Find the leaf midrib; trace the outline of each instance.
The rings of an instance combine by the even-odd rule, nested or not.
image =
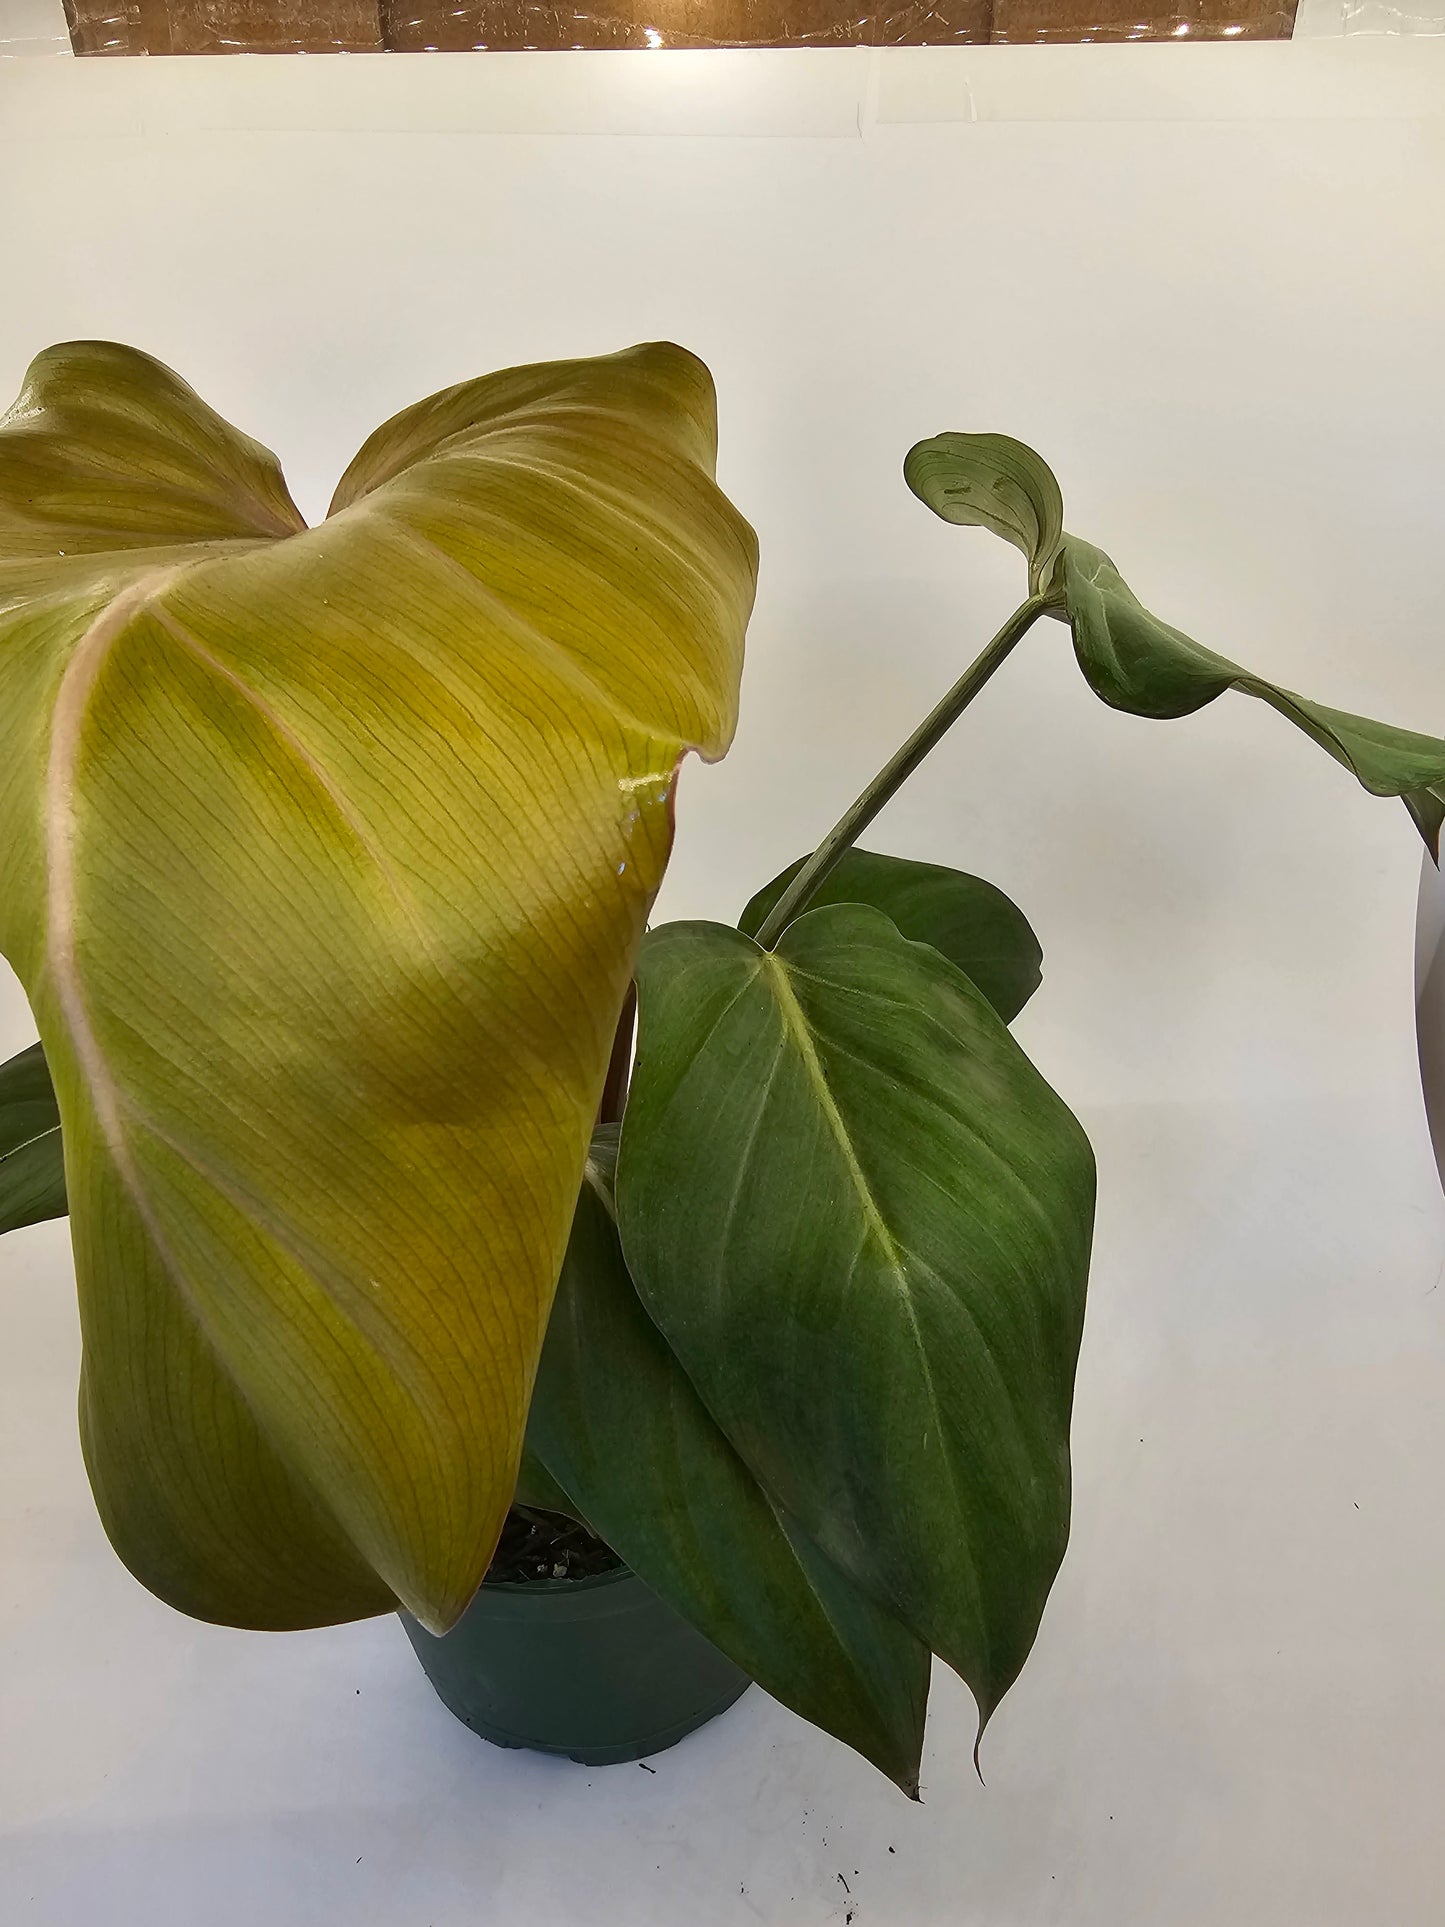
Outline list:
[[[787,968],[774,952],[762,952],[760,963],[770,979],[787,1036],[800,1057],[818,1103],[842,1153],[868,1225],[906,1292],[906,1276],[902,1253],[882,1213],[852,1141],[851,1135],[831,1090],[810,1031],[806,1016],[788,978]]]
[[[759,964],[770,978],[787,1035],[797,1051],[822,1112],[843,1155],[869,1229],[873,1232],[895,1277],[899,1298],[909,1325],[940,1449],[940,1461],[955,1495],[958,1490],[957,1472],[947,1446],[943,1414],[902,1251],[886,1222],[852,1142],[851,1135],[829,1085],[804,1012],[788,978],[787,967],[775,952],[762,952]],[[975,1603],[981,1600],[981,1587],[971,1541],[963,1534],[962,1542],[972,1582]],[[925,1267],[936,1280],[939,1275],[925,1262]]]
[[[46,1127],[32,1136],[0,1152],[0,1165],[27,1149],[42,1142],[48,1137],[59,1134],[61,1127],[58,1123]]]

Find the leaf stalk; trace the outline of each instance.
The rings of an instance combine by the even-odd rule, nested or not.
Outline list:
[[[958,719],[1040,616],[1056,605],[1057,598],[1036,593],[1018,607],[954,685],[845,812],[794,877],[759,928],[756,940],[763,949],[771,949],[787,925],[804,909],[857,838]]]

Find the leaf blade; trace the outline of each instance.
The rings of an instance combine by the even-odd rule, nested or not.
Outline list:
[[[1068,1534],[1068,1422],[1092,1217],[1093,1162],[1081,1130],[1029,1065],[981,994],[936,951],[905,941],[877,911],[836,905],[800,917],[770,954],[716,925],[667,925],[650,937],[639,966],[642,1030],[620,1153],[618,1203],[624,1249],[643,1301],[738,1454],[830,1557],[962,1674],[987,1718],[1026,1656]]]
[[[1069,621],[1079,664],[1094,693],[1113,708],[1162,720],[1190,714],[1231,687],[1265,701],[1319,744],[1372,794],[1400,797],[1435,862],[1445,818],[1445,741],[1323,706],[1261,678],[1189,639],[1145,610],[1104,552],[1064,532],[1062,497],[1051,470],[1034,451],[1006,436],[949,433],[918,443],[905,460],[905,478],[913,492],[941,518],[957,524],[984,527],[1010,541],[1030,559],[1030,593],[1046,596],[1048,612]]]
[[[809,908],[840,903],[862,904],[882,911],[908,940],[929,944],[972,979],[1005,1022],[1011,1022],[1041,983],[1042,950],[1023,912],[1001,891],[983,879],[945,867],[870,852],[855,847],[847,851],[810,900]],[[754,938],[766,917],[806,858],[799,858],[748,902],[737,927]]]
[[[0,1233],[66,1215],[67,1210],[60,1117],[42,1046],[36,1043],[0,1067]]]
[[[1438,860],[1439,829],[1445,816],[1445,741],[1317,704],[1243,669],[1154,617],[1136,598],[1107,554],[1071,536],[1064,543],[1063,577],[1076,655],[1090,688],[1107,704],[1136,715],[1167,719],[1192,713],[1232,688],[1263,701],[1291,721],[1351,773],[1370,794],[1402,798],[1434,859]]]
[[[521,402],[512,375],[470,386],[441,446],[413,434],[404,460],[316,530],[290,530],[276,465],[149,358],[85,347],[51,353],[0,432],[0,942],[26,985],[51,1062],[64,1125],[85,1342],[83,1440],[106,1526],[132,1571],[186,1611],[245,1624],[322,1623],[404,1603],[435,1630],[457,1617],[479,1581],[512,1491],[528,1392],[631,958],[671,843],[671,784],[687,747],[721,755],[731,732],[756,545],[711,479],[712,387],[699,363],[668,347],[533,371]]]
[[[589,1520],[636,1572],[776,1698],[864,1755],[911,1797],[916,1798],[930,1655],[893,1617],[875,1606],[776,1508],[713,1422],[632,1288],[601,1181],[585,1182],[543,1354],[529,1422],[528,1445]]]
[[[997,434],[946,432],[917,443],[905,457],[904,478],[911,491],[942,519],[959,526],[983,526],[1016,546],[1028,561],[1030,594],[1044,593],[1050,588],[1063,531],[1063,504],[1059,485],[1051,469],[1034,450],[1013,438]]]

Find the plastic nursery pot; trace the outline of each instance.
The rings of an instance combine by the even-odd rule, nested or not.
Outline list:
[[[485,1584],[456,1627],[438,1639],[403,1613],[403,1624],[432,1686],[453,1715],[492,1744],[562,1755],[589,1766],[628,1762],[668,1748],[731,1706],[750,1683],[746,1675],[624,1567],[587,1578]]]

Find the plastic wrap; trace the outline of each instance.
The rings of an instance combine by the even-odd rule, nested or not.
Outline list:
[[[859,11],[859,0],[591,0],[591,4],[525,0],[62,0],[26,0],[13,2],[51,25],[18,37],[12,51],[63,51],[65,25],[76,54],[93,55],[423,51],[965,45],[1161,39],[1276,39],[1290,37],[1296,0],[895,0],[878,10]],[[1324,0],[1341,12],[1380,11],[1384,0]]]
[[[1299,0],[1294,38],[1320,38],[1353,35],[1445,35],[1445,0],[1406,0],[1400,5],[1391,0]]]
[[[1445,34],[1445,0],[1137,0],[899,0],[881,10],[861,12],[858,0],[595,0],[591,6],[535,0],[0,0],[0,55],[70,54],[97,55],[422,51],[973,45],[1139,40],[1249,40]]]
[[[205,54],[244,52],[318,52],[383,51],[377,0],[63,0],[75,53],[84,55]]]
[[[0,0],[0,57],[67,54],[72,51],[61,0]]]
[[[782,47],[983,43],[990,38],[992,0],[914,0],[859,14],[856,0],[592,0],[592,5],[535,4],[535,0],[429,0],[381,0],[386,43],[399,51],[485,47],[492,49]]]

